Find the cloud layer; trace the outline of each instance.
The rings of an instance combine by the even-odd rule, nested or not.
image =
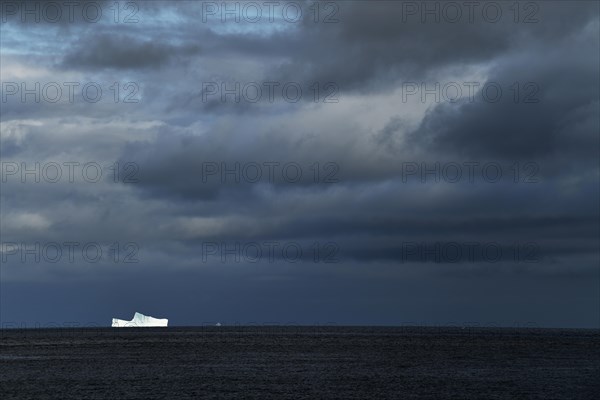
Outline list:
[[[536,324],[540,326],[598,326],[599,142],[599,4],[585,1],[521,3],[518,14],[503,3],[483,2],[474,10],[461,8],[461,19],[439,2],[292,2],[303,14],[295,19],[282,12],[285,3],[256,22],[245,1],[231,15],[209,7],[206,2],[151,2],[111,10],[112,3],[96,2],[104,14],[94,24],[76,8],[74,21],[47,22],[40,2],[14,2],[16,9],[2,8],[1,43],[2,268],[1,272],[2,322],[27,321],[108,320],[118,307],[120,315],[155,310],[182,325],[209,321],[385,324],[424,323]],[[22,7],[39,8],[40,22],[19,13]],[[56,263],[57,251],[50,243],[57,243],[63,255]],[[69,260],[69,243],[78,243]],[[94,255],[99,247],[104,253],[96,262]]]

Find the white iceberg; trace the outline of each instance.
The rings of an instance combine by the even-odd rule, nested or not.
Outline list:
[[[115,318],[112,319],[112,327],[167,327],[168,323],[168,319],[159,319],[144,315],[135,311],[134,318],[130,321],[123,320]]]

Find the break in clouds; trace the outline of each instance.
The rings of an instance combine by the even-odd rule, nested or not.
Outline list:
[[[118,309],[124,316],[140,309],[170,317],[175,325],[218,321],[241,322],[372,324],[477,324],[593,327],[598,325],[599,8],[595,1],[510,2],[407,2],[373,1],[211,2],[193,1],[79,2],[77,6],[33,1],[2,2],[1,47],[1,314],[2,324],[103,323]]]

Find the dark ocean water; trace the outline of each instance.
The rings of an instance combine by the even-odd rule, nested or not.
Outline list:
[[[600,391],[600,332],[588,330],[417,328],[296,327],[216,327],[208,328],[44,329],[0,331],[0,399],[319,399],[594,399]]]

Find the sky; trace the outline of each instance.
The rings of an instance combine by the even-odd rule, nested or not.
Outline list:
[[[486,326],[600,328],[599,91],[599,3],[594,1],[482,2],[341,1],[217,2],[193,1],[80,1],[76,7],[62,2],[2,1],[0,33],[0,160],[0,321],[3,328],[50,326],[109,326],[112,318],[130,319],[135,311],[169,320],[170,325],[252,324]]]

